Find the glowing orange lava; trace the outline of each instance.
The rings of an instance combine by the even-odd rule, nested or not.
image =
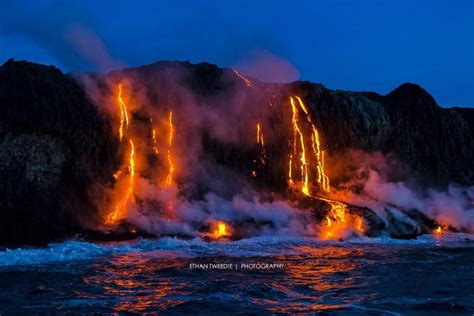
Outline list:
[[[328,193],[330,189],[329,184],[329,179],[326,175],[324,169],[324,151],[321,151],[320,144],[319,133],[316,127],[313,123],[310,116],[308,111],[303,101],[299,96],[295,96],[301,108],[306,115],[306,118],[312,129],[311,141],[313,152],[315,157],[317,174],[317,182],[321,184],[321,188]]]
[[[253,86],[252,85],[252,82],[248,79],[239,73],[238,71],[234,70],[234,72],[238,78],[239,78],[249,87]]]
[[[444,234],[444,232],[441,226],[438,226],[433,232],[435,235],[440,236],[443,234]]]
[[[122,141],[124,133],[123,134],[124,122],[125,124],[125,128],[128,128],[129,122],[127,108],[124,101],[123,102],[122,93],[122,86],[123,85],[119,84],[118,89],[118,95],[117,100],[119,105],[120,111],[120,118],[119,135],[120,141]]]
[[[227,228],[225,223],[221,222],[220,221],[217,225],[216,230],[214,232],[214,236],[216,239],[219,238],[227,236]]]
[[[292,160],[293,156],[290,154],[289,162],[289,166],[288,179],[290,187],[292,187],[294,183],[292,177]]]
[[[321,184],[324,191],[329,192],[330,190],[329,178],[326,175],[324,171],[324,161],[325,163],[324,154],[326,152],[322,151],[321,162],[320,167],[321,165],[320,172],[322,183]]]
[[[173,177],[175,168],[174,165],[171,154],[171,150],[173,143],[174,132],[174,128],[172,118],[172,111],[170,111],[169,114],[169,137],[167,157],[168,160],[169,170],[166,180],[166,183],[169,187],[173,182]]]
[[[122,172],[123,171],[119,170],[113,174],[113,176],[117,181],[120,177]]]
[[[258,121],[257,126],[257,144],[261,144],[259,145],[264,146],[264,138],[262,129],[260,124]]]
[[[301,177],[302,185],[301,189],[302,193],[306,195],[310,195],[309,191],[309,187],[308,166],[306,159],[306,152],[305,147],[304,136],[299,126],[298,121],[298,111],[295,105],[294,101],[292,97],[290,97],[290,101],[292,108],[292,119],[294,135],[294,138],[296,138],[296,135],[299,135],[301,150],[300,160],[301,162]],[[297,147],[295,142],[294,145],[294,151],[296,155],[296,149]]]
[[[293,148],[289,156],[289,162],[288,181],[291,188],[294,184],[292,171],[293,167],[293,157],[299,157],[301,173],[301,192],[306,195],[311,196],[310,189],[318,183],[320,188],[328,193],[330,189],[329,183],[329,179],[326,175],[324,169],[324,153],[321,149],[318,130],[312,121],[307,108],[301,98],[297,96],[295,96],[300,109],[305,113],[306,120],[311,127],[311,135],[310,133],[311,146],[314,157],[313,165],[311,165],[311,159],[306,149],[306,144],[303,126],[299,123],[298,119],[300,114],[294,98],[290,96],[290,102],[292,110]],[[316,173],[315,178],[316,180],[314,184],[310,178],[310,174],[314,169]]]
[[[127,207],[129,202],[133,197],[134,184],[135,172],[135,149],[133,141],[129,139],[130,145],[130,150],[129,167],[128,165],[129,173],[129,183],[126,190],[125,194],[121,200],[117,204],[112,212],[108,216],[105,222],[107,225],[111,225],[115,224],[121,220],[126,217]]]
[[[156,143],[157,145],[156,136],[156,130],[154,127],[152,130],[152,138],[153,146],[152,148],[155,154],[158,154],[159,153]]]
[[[351,215],[347,213],[347,205],[341,202],[336,201],[323,198],[317,198],[330,204],[331,208],[329,214],[326,218],[326,224],[321,227],[321,231],[320,238],[325,240],[330,239],[339,239],[344,238],[344,234],[345,235],[352,231],[361,234],[363,234],[365,230],[364,227],[364,222],[362,218],[355,215]]]
[[[356,229],[360,234],[364,233],[364,224],[362,218],[358,217],[356,220]]]
[[[157,145],[156,129],[153,125],[153,120],[154,119],[150,118],[150,123],[152,126],[151,132],[152,142],[152,147],[153,151],[155,154],[159,154],[158,148]]]
[[[328,217],[326,217],[328,230],[325,233],[326,240],[327,239],[331,239],[333,236],[333,232],[331,230],[332,226],[332,222],[330,218]]]
[[[257,122],[256,127],[256,143],[258,146],[259,151],[259,155],[258,159],[256,158],[253,160],[254,168],[255,169],[251,170],[250,174],[252,178],[256,178],[257,176],[257,170],[262,170],[266,164],[266,152],[264,140],[263,130],[262,126],[260,122]]]

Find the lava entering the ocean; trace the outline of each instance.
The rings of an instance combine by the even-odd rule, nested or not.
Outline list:
[[[364,222],[362,218],[358,216],[354,215],[348,214],[347,209],[347,205],[341,202],[332,200],[325,198],[319,197],[318,199],[326,202],[330,204],[331,208],[329,213],[326,217],[326,225],[323,225],[321,228],[320,238],[325,240],[330,239],[339,239],[343,238],[345,234],[352,232],[359,234],[363,234],[365,230],[364,229]]]
[[[364,220],[360,211],[355,216],[353,206],[339,201],[345,198],[337,197],[338,191],[331,190],[329,177],[326,173],[326,154],[313,112],[298,95],[287,95],[281,104],[282,122],[266,115],[277,108],[276,103],[266,112],[255,112],[239,126],[229,126],[234,132],[250,123],[253,129],[245,128],[240,136],[245,138],[246,147],[238,147],[231,143],[232,152],[218,139],[212,140],[211,145],[205,144],[198,134],[199,149],[210,150],[209,161],[207,156],[181,148],[185,138],[190,138],[191,129],[180,130],[179,143],[175,139],[175,110],[176,104],[160,108],[153,108],[145,103],[131,110],[127,108],[122,84],[117,84],[117,99],[119,122],[118,139],[128,158],[121,168],[113,174],[117,184],[113,194],[111,210],[105,215],[105,225],[115,225],[132,216],[131,206],[141,214],[155,214],[160,221],[167,221],[156,230],[164,228],[174,231],[174,226],[185,226],[186,231],[208,236],[204,222],[215,222],[219,212],[229,212],[227,221],[238,219],[232,228],[236,236],[245,236],[265,229],[259,221],[273,221],[253,218],[253,211],[242,216],[233,213],[236,205],[220,210],[218,205],[202,206],[196,203],[198,211],[201,207],[206,214],[196,221],[193,214],[183,220],[180,208],[184,206],[186,212],[193,213],[195,201],[200,201],[216,188],[227,190],[227,178],[214,180],[205,168],[219,164],[219,176],[228,177],[230,168],[225,170],[229,162],[236,172],[245,171],[246,179],[252,182],[249,187],[256,200],[260,199],[264,202],[288,199],[293,211],[300,211],[299,204],[318,213],[318,220],[325,219],[316,227],[307,227],[303,234],[316,235],[323,239],[341,239],[353,234],[359,235],[371,230],[371,223]],[[211,235],[215,238],[229,235],[229,226],[220,221]],[[177,166],[181,168],[198,166],[201,170],[183,170],[177,182],[176,176]],[[265,187],[272,180],[276,191],[267,191],[260,195],[257,191]],[[202,164],[187,164],[187,158],[198,159],[203,158],[207,160]],[[204,178],[185,178],[197,171],[205,172]],[[194,118],[186,117],[186,106],[179,109],[180,117],[190,121]],[[286,130],[281,134],[274,122],[282,123]],[[287,146],[279,146],[273,141],[282,139]],[[139,159],[140,170],[136,170],[137,155]],[[258,229],[238,226],[257,225]],[[247,216],[253,220],[239,222]],[[251,146],[248,140],[248,134],[252,134]],[[432,232],[441,235],[440,228]],[[203,130],[210,127],[197,126]],[[230,193],[240,194],[245,190]],[[254,89],[245,91],[253,94]],[[198,112],[194,107],[191,113]],[[193,187],[195,182],[200,183]]]
[[[225,223],[223,222],[218,222],[213,235],[215,239],[223,238],[224,237],[228,237],[227,227]]]
[[[133,141],[131,139],[129,140],[130,146],[130,153],[128,171],[129,169],[129,182],[125,194],[121,200],[117,204],[114,209],[107,217],[105,223],[108,225],[112,225],[117,223],[126,217],[126,213],[128,204],[133,197],[133,193],[135,180],[135,149]]]

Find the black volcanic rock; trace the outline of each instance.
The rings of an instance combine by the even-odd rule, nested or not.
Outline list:
[[[91,221],[98,213],[95,197],[91,195],[91,188],[96,184],[110,181],[116,149],[116,142],[111,132],[110,123],[98,113],[97,108],[89,101],[81,87],[70,77],[63,74],[57,68],[44,66],[21,61],[17,62],[10,60],[0,67],[0,175],[0,242],[33,243],[40,242],[71,233],[83,225],[83,220]]]
[[[474,135],[474,108],[465,108],[455,107],[451,109],[460,114],[467,123],[470,129],[471,135],[471,136]]]
[[[440,108],[432,97],[423,89],[417,85],[408,83],[402,85],[384,97],[382,104],[390,116],[392,124],[391,131],[384,146],[384,150],[395,152],[400,158],[405,163],[415,172],[417,176],[423,179],[425,185],[433,185],[444,186],[452,182],[467,185],[474,183],[474,170],[472,162],[474,157],[474,138],[467,122],[455,110]]]

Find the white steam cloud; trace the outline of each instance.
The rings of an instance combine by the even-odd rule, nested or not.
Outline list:
[[[431,188],[415,189],[406,182],[388,180],[387,175],[390,163],[381,153],[369,154],[359,152],[351,154],[363,159],[357,160],[359,165],[354,177],[345,183],[340,184],[340,190],[333,193],[333,197],[348,203],[373,209],[383,218],[385,208],[392,210],[397,208],[403,210],[416,209],[445,227],[450,227],[462,231],[474,233],[474,186],[462,187],[454,184],[450,185],[446,191],[442,191]]]

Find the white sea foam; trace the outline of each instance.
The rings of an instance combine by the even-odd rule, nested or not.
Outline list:
[[[128,254],[134,254],[156,258],[190,258],[210,256],[241,257],[261,257],[300,254],[300,246],[321,247],[333,246],[350,247],[367,244],[400,245],[462,247],[474,247],[474,235],[468,234],[461,234],[447,233],[441,237],[436,237],[432,235],[424,235],[412,240],[398,240],[387,237],[370,238],[366,237],[353,238],[343,242],[333,241],[321,241],[316,239],[299,237],[280,237],[268,236],[248,238],[237,241],[217,242],[208,242],[198,238],[187,240],[169,237],[158,239],[141,239],[134,241],[115,243],[96,243],[74,240],[51,244],[44,248],[9,249],[0,252],[0,266],[39,265],[88,260],[115,255]]]

